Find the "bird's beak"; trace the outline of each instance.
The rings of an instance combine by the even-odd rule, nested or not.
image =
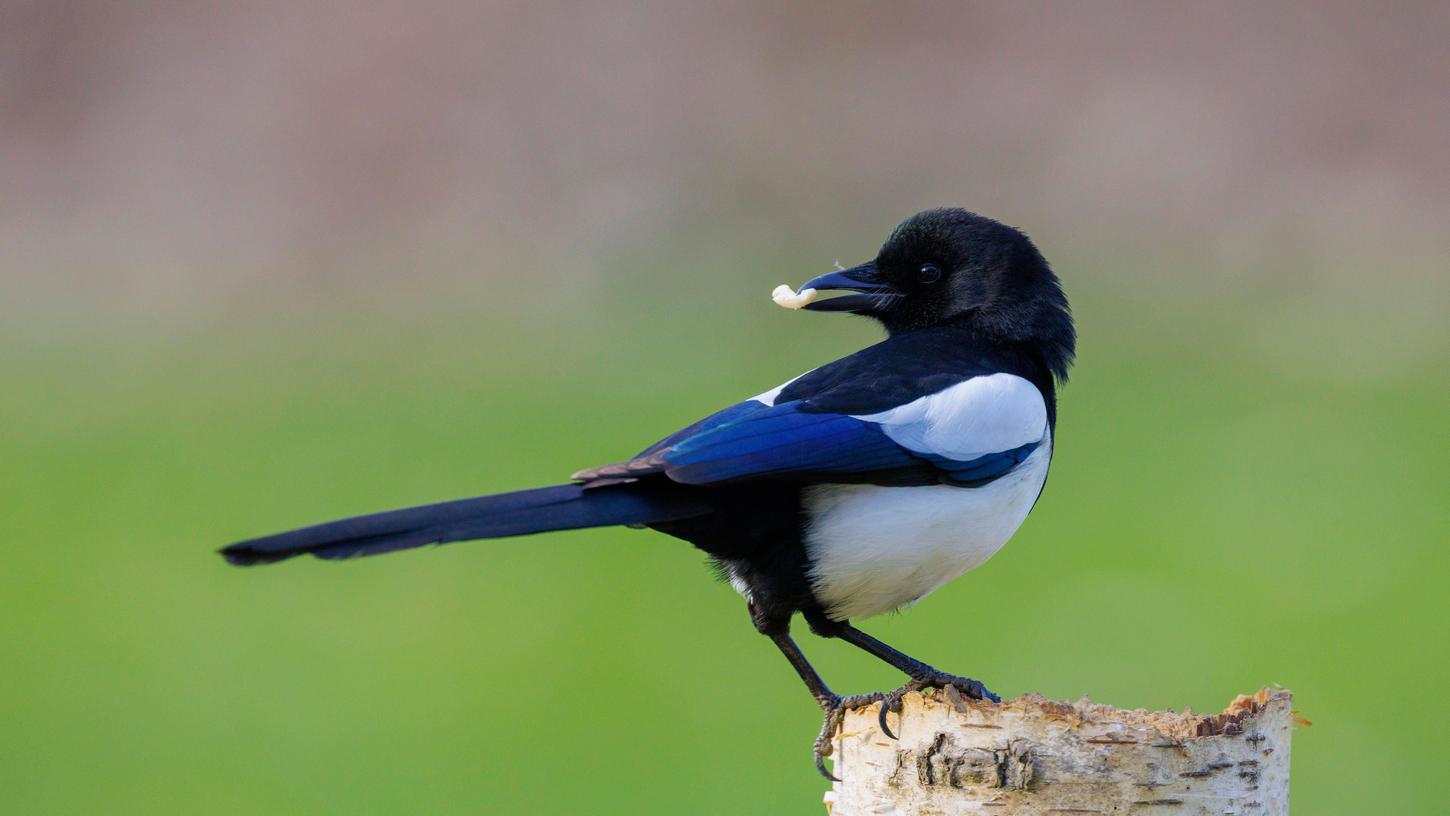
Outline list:
[[[806,282],[800,289],[833,290],[844,290],[857,293],[812,302],[805,306],[805,310],[827,312],[847,312],[859,314],[870,314],[882,312],[902,296],[900,292],[889,285],[880,276],[873,260],[851,268],[830,272]]]

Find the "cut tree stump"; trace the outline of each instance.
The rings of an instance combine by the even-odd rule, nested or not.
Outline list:
[[[1089,702],[1065,703],[1030,694],[998,704],[967,699],[950,690],[906,695],[901,716],[890,715],[889,723],[901,739],[893,742],[878,729],[878,705],[847,713],[836,736],[834,774],[841,779],[824,797],[830,816],[912,816],[1086,814],[1284,816],[1288,814],[1290,741],[1294,720],[1289,690],[1265,689],[1252,696],[1240,696],[1220,715],[1123,710]]]

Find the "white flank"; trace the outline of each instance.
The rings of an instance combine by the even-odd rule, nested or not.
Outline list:
[[[872,485],[822,485],[806,488],[804,505],[809,523],[805,538],[815,593],[833,619],[868,618],[917,601],[939,587],[985,562],[1007,542],[1029,513],[1044,484],[1051,454],[1051,436],[1039,427],[1044,442],[1015,470],[982,487],[968,488],[939,485],[912,487],[888,487]]]

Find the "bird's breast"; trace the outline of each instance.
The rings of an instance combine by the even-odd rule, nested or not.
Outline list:
[[[911,604],[953,579],[985,562],[1007,542],[1029,513],[1045,481],[1052,448],[1050,435],[1020,466],[985,486],[970,488],[941,485],[902,487],[844,484],[818,485],[806,489],[804,496],[806,550],[811,562],[811,581],[817,599],[834,619],[865,618]]]

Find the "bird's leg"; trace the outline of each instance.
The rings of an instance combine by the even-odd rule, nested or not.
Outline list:
[[[903,696],[909,691],[919,691],[928,687],[945,688],[951,686],[971,698],[1000,702],[1000,698],[989,690],[979,681],[946,673],[901,652],[850,625],[846,624],[841,626],[836,636],[873,655],[908,675],[911,679],[900,688],[887,693],[884,697],[879,715],[879,724],[884,734],[894,739],[896,735],[887,726],[887,711],[900,712]]]
[[[786,631],[767,634],[796,671],[824,712],[822,728],[813,746],[815,766],[822,776],[832,781],[841,781],[825,769],[824,758],[833,752],[833,737],[846,711],[870,705],[885,698],[881,692],[843,697],[832,692]]]

